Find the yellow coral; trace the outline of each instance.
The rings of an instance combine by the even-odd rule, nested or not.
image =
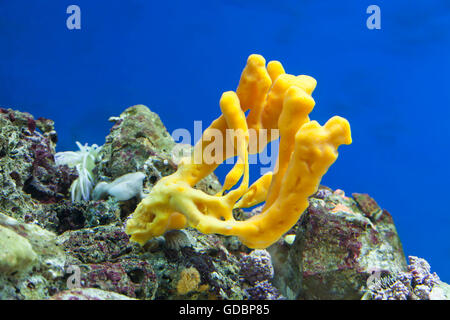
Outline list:
[[[308,118],[315,103],[311,95],[316,85],[315,79],[306,75],[294,76],[286,73],[279,61],[272,61],[267,64],[262,56],[253,54],[249,57],[236,91],[224,92],[220,100],[221,116],[211,123],[195,146],[191,157],[182,159],[176,172],[160,180],[154,187],[148,197],[142,200],[127,223],[126,232],[131,235],[131,240],[143,244],[150,238],[161,235],[168,230],[193,227],[204,233],[215,233],[237,236],[250,248],[265,248],[276,241],[295,224],[308,205],[308,197],[316,191],[322,177],[338,156],[337,149],[339,145],[352,143],[349,123],[344,118],[334,116],[323,127]],[[249,188],[249,172],[248,155],[262,152],[268,143],[280,136],[279,153],[274,173],[265,174]],[[215,195],[209,195],[193,188],[195,184],[215,170],[220,163],[236,155],[237,161],[225,178],[222,191]],[[262,213],[243,221],[236,221],[231,213],[233,209],[253,206],[266,200]],[[227,138],[226,143],[217,147],[215,139],[218,135]],[[240,184],[237,188],[230,190],[240,179]],[[211,155],[214,161],[204,156]],[[249,109],[248,117],[244,114]]]

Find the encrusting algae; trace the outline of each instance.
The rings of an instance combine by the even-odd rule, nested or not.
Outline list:
[[[322,177],[338,157],[337,148],[342,144],[352,143],[350,127],[347,120],[337,116],[333,117],[322,126],[308,117],[315,104],[311,95],[316,85],[315,79],[305,75],[297,76],[286,74],[280,62],[272,61],[267,64],[262,56],[254,54],[249,57],[236,91],[224,92],[220,100],[221,116],[211,123],[195,146],[191,156],[182,159],[175,173],[160,180],[153,188],[148,196],[140,202],[131,219],[127,221],[126,232],[131,236],[131,240],[143,244],[151,238],[162,235],[169,230],[193,227],[204,233],[215,233],[238,236],[243,243],[251,248],[265,248],[276,241],[295,224],[308,205],[308,197],[316,192]],[[280,137],[279,153],[274,173],[267,173],[249,187],[249,154],[261,153],[268,143]],[[211,173],[227,159],[237,156],[237,162],[225,178],[222,191],[215,195],[209,195],[194,188],[195,184]],[[232,209],[250,207],[266,201],[261,213],[244,221],[234,220]],[[227,142],[217,149],[216,138],[226,137]],[[240,184],[237,188],[230,190],[240,180]]]

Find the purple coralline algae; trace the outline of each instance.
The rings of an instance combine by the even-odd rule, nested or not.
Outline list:
[[[36,120],[30,114],[9,109],[0,108],[0,207],[3,212],[11,216],[21,219],[30,212],[42,210],[41,204],[54,203],[63,199],[76,176],[73,170],[57,167],[54,160],[56,137],[56,133],[53,128],[53,121],[42,118]]]
[[[143,105],[136,105],[128,108],[118,117],[109,118],[114,124],[105,140],[101,153],[102,160],[97,168],[99,178],[103,176],[112,180],[129,173],[145,170],[145,163],[151,158],[158,168],[154,174],[155,179],[160,178],[162,171],[166,175],[175,171],[176,167],[170,160],[170,152],[175,143],[170,135],[166,130],[158,115]],[[148,175],[150,180],[152,180],[153,175]]]
[[[241,261],[240,259],[241,274],[244,279],[250,283],[253,284],[259,281],[263,281],[265,280],[272,279],[274,272],[273,268],[270,254],[265,250],[260,250],[256,249],[258,250],[254,250],[249,254],[242,254]]]
[[[248,295],[250,300],[282,300],[286,299],[282,296],[277,288],[275,288],[269,280],[266,280],[262,281],[257,281],[254,285],[250,287],[245,289],[245,290]]]
[[[249,254],[241,253],[240,266],[240,273],[242,282],[249,299],[254,300],[276,300],[283,299],[278,289],[277,289],[272,285],[271,281],[274,275],[274,270],[271,257],[268,251],[256,249],[250,252]]]

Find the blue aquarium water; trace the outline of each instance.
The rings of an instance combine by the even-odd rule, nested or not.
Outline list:
[[[76,150],[75,141],[102,144],[112,125],[106,120],[134,104],[145,104],[158,114],[170,132],[178,128],[194,129],[193,121],[202,120],[205,127],[220,114],[218,102],[222,92],[235,89],[248,55],[258,53],[268,59],[280,60],[288,73],[312,75],[319,82],[313,94],[316,106],[310,117],[322,123],[335,114],[349,119],[352,129],[353,145],[341,147],[339,158],[322,180],[322,184],[351,193],[368,193],[393,216],[406,254],[426,258],[443,281],[450,282],[450,214],[447,187],[450,177],[449,159],[450,155],[450,1],[340,1],[328,2],[295,0],[289,1],[256,0],[166,1],[130,0],[93,1],[89,0],[57,1],[13,0],[0,2],[0,105],[54,120],[59,137],[57,151]],[[368,29],[366,8],[375,4],[380,8],[380,29]],[[69,29],[67,7],[75,3],[81,10],[80,29]],[[223,179],[225,170],[218,170],[218,176]]]

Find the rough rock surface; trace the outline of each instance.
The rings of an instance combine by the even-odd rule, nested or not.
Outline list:
[[[277,300],[284,299],[278,289],[273,286],[272,281],[274,273],[271,256],[267,250],[256,249],[250,252],[249,254],[241,253],[240,262],[240,271],[242,284],[250,300]]]
[[[148,299],[192,299],[196,298],[233,299],[242,299],[244,294],[239,281],[239,262],[233,255],[229,254],[217,235],[204,235],[190,229],[185,232],[189,232],[190,243],[184,243],[182,247],[167,246],[164,237],[155,238],[142,247],[128,241],[128,236],[124,233],[122,225],[110,225],[67,232],[59,237],[58,243],[68,253],[77,260],[71,262],[81,268],[81,286],[85,285],[119,293],[135,298]],[[187,294],[181,294],[177,292],[177,286],[182,270],[192,267],[199,271],[200,279],[198,290],[191,291]]]
[[[42,206],[42,211],[34,212],[27,215],[26,222],[33,222],[49,230],[59,234],[69,230],[75,230],[109,224],[120,221],[120,217],[121,211],[119,203],[113,198],[109,198],[104,201],[72,202],[66,199],[54,204],[47,204]]]
[[[96,170],[100,180],[111,181],[125,174],[140,171],[145,173],[147,178],[144,182],[144,188],[148,189],[153,185],[162,177],[170,174],[176,171],[177,166],[172,155],[172,151],[176,144],[168,132],[157,114],[153,112],[147,107],[143,105],[138,105],[127,108],[119,117],[109,118],[114,124],[105,140],[101,153],[102,160]],[[214,175],[211,175],[199,183],[199,189],[211,194],[219,191],[221,186]]]
[[[169,242],[162,238],[156,239],[143,248],[129,242],[128,236],[124,232],[125,212],[133,210],[139,200],[123,202],[110,198],[105,200],[73,203],[68,199],[68,189],[76,174],[65,180],[58,175],[69,168],[55,166],[54,159],[56,137],[51,120],[41,119],[39,124],[43,134],[36,130],[32,115],[12,110],[2,109],[0,120],[2,125],[0,134],[3,198],[9,201],[0,203],[0,207],[7,215],[1,215],[0,226],[9,239],[20,239],[18,251],[11,247],[3,252],[0,263],[12,276],[4,272],[0,278],[0,299],[46,299],[64,290],[90,287],[141,299],[165,298],[170,299],[177,297],[193,299],[198,297],[220,299],[242,299],[245,295],[240,286],[238,258],[230,254],[221,242],[224,237],[200,235],[194,230],[186,230],[189,241],[180,241],[173,233]],[[171,161],[170,150],[175,144],[156,115],[143,105],[128,108],[116,121],[103,150],[103,161],[98,168],[99,175],[108,179],[141,169],[150,175],[146,186],[150,187],[162,176],[172,173],[177,167]],[[186,293],[177,291],[177,285],[181,280],[182,271],[190,268],[199,273],[199,284]],[[221,189],[217,179],[212,175],[201,184],[206,192],[215,192]],[[30,267],[28,272],[19,273],[15,270],[19,262]],[[31,193],[26,181],[32,181],[36,189]],[[45,189],[54,192],[42,194],[36,191]]]
[[[362,299],[369,300],[449,300],[449,286],[441,281],[436,273],[431,273],[431,267],[425,259],[420,258],[410,255],[409,260],[408,270],[395,272],[380,269],[373,272],[367,283],[367,290]]]
[[[0,272],[7,274],[14,274],[26,270],[29,266],[33,264],[36,259],[36,255],[31,246],[28,240],[10,229],[0,226]]]
[[[135,300],[127,296],[116,293],[94,288],[79,288],[77,289],[72,289],[63,291],[51,297],[51,300]]]

